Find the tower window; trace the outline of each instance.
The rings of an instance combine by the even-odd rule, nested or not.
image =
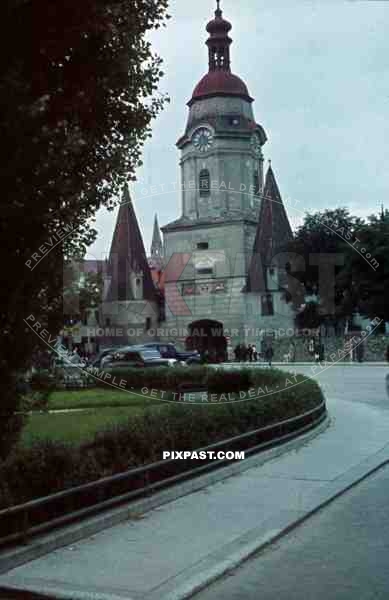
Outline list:
[[[261,297],[262,309],[262,315],[265,316],[270,316],[274,315],[274,311],[273,300],[272,294],[266,294]]]
[[[196,269],[198,275],[213,275],[213,268],[211,267],[200,267]]]
[[[258,170],[257,169],[254,173],[253,179],[254,195],[258,197],[260,194],[260,183]]]
[[[200,171],[199,180],[199,185],[200,195],[201,197],[205,197],[210,195],[210,174],[208,170],[204,169]]]
[[[197,243],[197,249],[200,250],[205,250],[209,248],[209,243],[207,242],[201,242]]]

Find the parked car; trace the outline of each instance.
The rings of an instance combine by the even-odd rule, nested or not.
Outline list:
[[[193,351],[181,351],[176,348],[173,343],[154,342],[150,342],[143,345],[144,348],[155,349],[158,351],[163,358],[168,358],[183,362],[187,364],[201,364],[201,359],[200,355],[197,350]]]
[[[117,352],[122,348],[117,346],[115,347],[110,347],[106,348],[98,353],[98,354],[94,359],[89,366],[94,367],[101,368],[102,366],[101,362],[103,358],[107,357],[108,355],[112,355],[116,352]]]
[[[160,353],[156,349],[136,346],[129,346],[131,347],[122,348],[116,351],[112,356],[112,360],[106,364],[104,364],[104,369],[129,368],[169,367],[175,366],[178,363],[176,359],[161,357]]]

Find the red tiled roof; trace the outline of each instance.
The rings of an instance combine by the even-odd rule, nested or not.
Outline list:
[[[232,95],[244,98],[251,102],[253,100],[250,96],[246,85],[240,78],[229,71],[221,70],[209,71],[203,78],[202,78],[193,91],[192,98],[188,105],[190,105],[194,100],[213,95]]]

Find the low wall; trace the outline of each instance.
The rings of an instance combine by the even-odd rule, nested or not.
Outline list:
[[[295,348],[295,362],[304,362],[315,361],[308,348],[309,338],[286,337],[274,340],[273,344],[274,356],[273,360],[278,361],[285,361],[285,355],[289,352],[292,341]],[[386,361],[385,351],[389,343],[389,337],[381,335],[372,335],[363,341],[363,361]],[[325,359],[329,359],[329,356],[336,353],[337,359],[343,362],[350,362],[351,358],[349,354],[343,358],[337,353],[345,348],[346,337],[325,337],[321,339],[324,346]]]

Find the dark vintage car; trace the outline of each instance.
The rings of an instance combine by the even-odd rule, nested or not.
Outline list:
[[[95,367],[99,368],[103,366],[102,363],[103,359],[104,359],[109,356],[112,356],[113,354],[121,349],[121,348],[117,346],[115,347],[109,347],[104,349],[100,351],[96,357],[93,360],[90,365],[91,367]]]
[[[103,364],[104,369],[129,368],[169,367],[174,366],[178,363],[175,359],[162,357],[158,350],[142,346],[131,346],[127,347],[121,348],[113,353],[110,361]]]
[[[187,364],[200,364],[201,360],[200,354],[196,350],[192,351],[181,351],[176,348],[173,343],[154,342],[150,342],[143,345],[144,348],[153,349],[157,350],[163,358],[168,358],[183,362]]]

